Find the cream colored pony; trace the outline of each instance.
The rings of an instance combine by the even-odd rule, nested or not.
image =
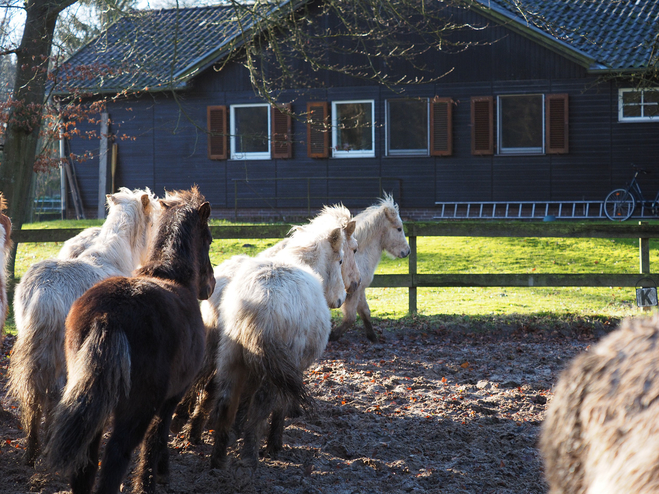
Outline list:
[[[146,261],[150,242],[160,211],[160,205],[149,189],[132,191],[123,187],[119,192],[107,196],[109,210],[107,218],[95,242],[75,259],[52,259],[39,262],[31,266],[16,289],[14,300],[15,319],[18,334],[10,362],[8,387],[10,394],[19,401],[23,425],[27,436],[26,460],[31,466],[40,452],[38,430],[42,415],[48,419],[49,412],[59,400],[61,390],[65,384],[64,329],[65,319],[73,302],[95,283],[111,276],[129,276],[135,268]]]
[[[322,237],[316,229],[306,226],[296,228],[286,247],[270,258],[240,259],[238,268],[222,294],[219,310],[220,342],[217,355],[217,372],[215,376],[219,399],[216,405],[215,441],[211,462],[212,468],[223,467],[226,463],[226,450],[239,406],[242,402],[245,408],[243,457],[254,469],[258,462],[258,431],[261,424],[271,413],[278,396],[294,403],[306,403],[307,397],[302,372],[323,353],[331,328],[329,307],[339,307],[346,295],[341,273],[342,249],[345,239],[341,228],[332,229]]]
[[[372,326],[370,311],[365,294],[365,289],[371,284],[376,268],[380,261],[383,251],[394,257],[401,258],[407,257],[410,253],[410,248],[406,239],[399,213],[398,206],[391,195],[385,194],[384,198],[362,212],[355,217],[356,226],[354,235],[358,243],[358,249],[355,257],[361,277],[361,284],[358,289],[350,293],[345,303],[342,307],[343,317],[342,323],[331,332],[330,341],[338,340],[355,322],[357,313],[361,317],[367,337],[371,342],[376,342],[378,337]]]

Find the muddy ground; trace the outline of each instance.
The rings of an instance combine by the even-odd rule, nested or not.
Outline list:
[[[231,465],[226,471],[210,470],[211,437],[205,432],[203,445],[193,446],[175,438],[170,444],[172,473],[169,485],[159,485],[158,493],[381,493],[385,492],[472,493],[544,493],[547,489],[542,473],[542,463],[536,445],[545,411],[560,370],[575,356],[613,328],[615,321],[552,327],[519,324],[476,330],[468,323],[446,325],[380,323],[383,338],[379,344],[370,344],[360,330],[354,329],[339,342],[330,342],[322,359],[307,372],[307,380],[318,405],[313,415],[289,419],[284,437],[284,448],[277,459],[262,458],[256,472],[243,468],[234,448]],[[6,337],[0,367],[0,492],[10,494],[68,492],[66,479],[47,471],[40,461],[35,469],[25,466],[22,459],[24,445],[16,404],[5,398],[4,389],[9,354],[14,338]]]

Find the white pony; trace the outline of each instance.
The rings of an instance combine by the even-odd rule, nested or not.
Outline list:
[[[8,310],[7,286],[6,279],[7,279],[6,266],[10,253],[13,244],[11,240],[11,230],[12,226],[10,218],[3,213],[7,207],[5,197],[0,192],[0,346],[4,338],[4,332],[3,330]]]
[[[216,287],[210,299],[201,303],[202,313],[207,330],[206,354],[203,369],[195,383],[177,409],[172,422],[172,432],[179,433],[191,414],[190,423],[184,432],[192,443],[200,443],[201,435],[207,417],[216,401],[214,376],[216,369],[216,354],[220,338],[219,309],[224,289],[233,277],[246,256],[235,256],[215,268]],[[355,259],[357,248],[357,242],[353,235],[355,228],[355,223],[349,210],[342,205],[326,206],[304,227],[308,235],[326,236],[329,229],[341,227],[344,233],[343,258],[341,273],[347,293],[355,292],[362,280]],[[291,245],[289,236],[273,246],[258,254],[258,258],[272,258]],[[298,260],[315,270],[321,269],[315,265],[319,259],[303,256]],[[294,233],[300,227],[294,227],[290,233]],[[330,278],[319,273],[325,279]]]
[[[39,453],[38,427],[43,414],[48,421],[49,412],[59,400],[66,376],[64,349],[65,319],[73,302],[95,283],[111,276],[129,276],[135,268],[146,261],[150,242],[160,211],[160,206],[156,198],[148,189],[144,191],[121,188],[119,192],[106,196],[109,208],[108,216],[95,242],[74,260],[50,259],[32,265],[16,289],[14,299],[15,320],[18,333],[10,362],[8,387],[10,394],[19,401],[23,424],[27,437],[26,460],[32,466]]]
[[[57,259],[74,259],[79,257],[82,253],[93,245],[101,231],[101,227],[91,227],[85,229],[77,235],[65,242],[57,255]]]
[[[284,397],[287,401],[303,404],[308,400],[302,372],[323,353],[332,327],[329,307],[339,307],[346,295],[340,267],[343,254],[344,235],[341,228],[329,229],[323,237],[315,228],[306,225],[296,228],[286,247],[270,258],[242,258],[236,261],[238,265],[221,298],[219,309],[220,342],[217,354],[217,372],[215,376],[219,398],[216,405],[215,441],[211,462],[212,468],[223,467],[226,463],[226,450],[239,405],[245,404],[243,457],[254,469],[258,462],[258,429],[273,409],[276,397]]]
[[[399,213],[398,206],[391,195],[386,194],[378,202],[366,209],[355,217],[356,226],[354,235],[358,243],[358,250],[355,256],[362,282],[357,290],[349,294],[345,303],[342,307],[343,317],[342,323],[331,332],[330,341],[336,341],[354,324],[357,312],[363,321],[367,338],[373,342],[378,341],[378,336],[373,328],[370,315],[370,311],[365,294],[365,290],[372,282],[375,270],[380,261],[383,251],[396,258],[406,258],[410,253],[410,248],[406,239]]]

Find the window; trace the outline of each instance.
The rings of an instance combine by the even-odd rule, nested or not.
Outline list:
[[[332,156],[336,158],[359,157],[375,157],[374,100],[358,100],[356,101],[340,101],[332,102]]]
[[[388,100],[386,104],[386,123],[387,155],[392,156],[419,155],[428,156],[429,129],[428,98],[420,99],[396,99]]]
[[[618,107],[619,109],[619,122],[632,122],[659,121],[659,88],[652,88],[650,89],[619,89]]]
[[[499,96],[497,100],[498,110],[498,154],[539,154],[544,152],[544,137],[545,133],[544,122],[544,95],[513,95]]]
[[[230,106],[230,145],[231,159],[241,160],[270,159],[271,155],[270,137],[271,133],[271,110],[269,104],[244,104]]]

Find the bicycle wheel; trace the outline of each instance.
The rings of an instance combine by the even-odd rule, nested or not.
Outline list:
[[[635,199],[631,193],[625,189],[615,189],[608,194],[604,202],[604,208],[606,216],[611,220],[616,221],[625,221],[631,216],[635,208]]]

